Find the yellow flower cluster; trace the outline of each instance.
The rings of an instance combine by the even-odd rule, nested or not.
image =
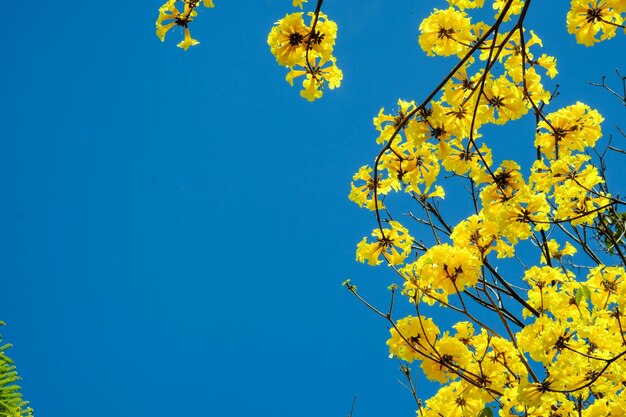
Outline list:
[[[538,123],[538,131],[534,144],[544,157],[533,164],[531,178],[532,188],[538,192],[553,197],[554,217],[557,221],[570,220],[572,225],[585,223],[591,225],[599,214],[611,203],[610,196],[598,189],[598,186],[604,182],[598,170],[590,161],[590,156],[582,152],[593,147],[602,135],[600,125],[603,119],[598,112],[579,102],[550,114]]]
[[[542,314],[516,335],[519,348],[544,367],[547,378],[544,382],[550,385],[543,390],[518,399],[527,406],[559,407],[575,411],[577,402],[583,400],[588,403],[583,416],[625,415],[626,400],[624,396],[623,377],[626,373],[626,326],[626,317],[623,312],[626,307],[626,272],[623,267],[609,267],[601,265],[592,269],[582,283],[576,280],[573,273],[546,266],[529,268],[523,279],[529,284],[528,299],[530,304]]]
[[[618,29],[626,30],[624,24],[626,12],[626,1],[622,0],[571,0],[571,7],[567,15],[567,28],[569,33],[575,35],[577,42],[589,46],[601,41],[614,37]]]
[[[304,12],[299,12],[288,14],[277,22],[268,35],[268,44],[279,65],[288,67],[289,71],[286,77],[287,82],[292,85],[295,78],[303,76],[301,96],[310,101],[314,101],[322,96],[324,88],[333,89],[340,86],[343,75],[340,69],[336,65],[336,59],[333,55],[333,50],[337,33],[337,25],[324,14],[319,12],[306,14],[310,23],[305,22]],[[294,0],[293,5],[302,8],[302,1]]]
[[[444,304],[448,302],[448,296],[457,294],[474,285],[478,282],[480,276],[481,260],[472,249],[442,244],[432,247],[416,261],[407,265],[399,271],[405,279],[404,293],[415,302],[423,301],[431,305],[436,301]]]
[[[199,44],[199,42],[191,37],[189,29],[189,25],[197,15],[196,9],[200,4],[200,0],[167,0],[165,4],[159,8],[159,15],[156,24],[156,33],[160,40],[164,41],[167,32],[176,25],[184,29],[184,39],[177,46],[185,50],[192,46]],[[210,8],[214,8],[213,0],[202,0],[204,7]],[[183,2],[183,11],[179,10],[176,4],[178,2]]]
[[[476,334],[472,322],[458,322],[453,327],[456,333],[442,332],[431,318],[409,316],[397,321],[387,342],[391,357],[396,357],[408,362],[419,361],[424,374],[430,379],[445,384],[423,407],[419,416],[476,416],[486,405],[495,401],[500,407],[499,416],[622,416],[626,410],[626,397],[622,379],[626,372],[626,316],[623,312],[626,307],[626,272],[623,267],[601,267],[593,268],[583,283],[577,282],[572,275],[550,267],[533,267],[526,272],[524,279],[529,285],[529,301],[542,314],[516,334],[513,342],[482,329]],[[546,378],[540,381],[529,366],[526,355],[541,365],[545,370]]]
[[[499,416],[554,417],[626,416],[626,389],[623,382],[626,371],[626,254],[620,253],[621,265],[607,266],[591,246],[600,233],[608,209],[616,203],[604,183],[603,171],[595,165],[590,152],[601,137],[602,115],[581,102],[548,113],[543,110],[553,96],[543,85],[543,77],[556,77],[556,58],[541,52],[542,41],[536,32],[524,28],[523,21],[530,3],[523,0],[491,0],[497,24],[472,23],[473,10],[485,7],[483,0],[449,0],[447,9],[435,9],[420,25],[419,45],[428,56],[457,56],[461,61],[425,103],[400,99],[394,111],[381,110],[372,118],[381,150],[372,166],[362,166],[354,176],[349,199],[374,213],[379,227],[373,230],[374,242],[365,238],[357,245],[356,260],[375,266],[387,262],[402,280],[403,292],[418,313],[398,320],[381,313],[392,322],[388,344],[391,356],[407,362],[418,361],[425,376],[444,385],[417,410],[420,417],[493,415],[496,409]],[[623,23],[625,0],[572,1],[567,26],[585,45],[614,36]],[[508,141],[507,137],[488,139],[486,125],[504,125],[531,112],[538,117],[533,153],[537,155],[528,175],[514,159],[494,164],[489,140]],[[471,199],[470,215],[448,224],[439,205],[445,196],[443,182],[461,178]],[[525,266],[518,283],[502,275],[493,258],[515,258],[518,244],[537,249],[536,265]],[[404,194],[423,211],[422,217],[409,210],[409,216],[427,229],[429,236],[415,234],[391,216],[392,194]],[[471,319],[454,324],[453,331],[440,330],[439,322],[420,313],[442,307]],[[570,259],[581,249],[595,262],[585,273]],[[487,313],[473,314],[475,307],[484,307],[497,321],[483,319]],[[594,239],[585,235],[596,229]]]
[[[371,265],[378,265],[383,262],[380,258],[382,255],[390,265],[397,265],[402,263],[411,251],[412,238],[408,234],[408,230],[395,221],[390,221],[388,225],[392,227],[388,229],[374,229],[372,236],[376,238],[376,242],[368,243],[366,237],[357,245],[357,259],[363,262],[367,262]]]
[[[408,362],[419,360],[422,370],[428,379],[446,384],[425,404],[418,416],[476,416],[495,396],[503,394],[513,386],[517,386],[520,379],[527,379],[528,371],[523,362],[518,348],[512,343],[504,338],[492,336],[484,329],[477,333],[472,323],[464,320],[453,325],[454,333],[446,332],[442,334],[431,318],[409,316],[397,321],[396,326],[390,330],[391,336],[387,343],[392,357],[396,357]]]

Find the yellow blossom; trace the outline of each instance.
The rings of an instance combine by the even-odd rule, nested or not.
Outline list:
[[[430,359],[422,361],[421,367],[427,377],[431,380],[435,380],[443,383],[457,379],[459,369],[467,369],[472,360],[472,354],[466,345],[456,338],[446,334],[434,342],[434,346],[436,358],[435,360]]]
[[[447,0],[450,5],[458,8],[461,9],[482,8],[484,4],[484,0]]]
[[[386,343],[389,347],[390,357],[396,357],[409,362],[416,360],[421,360],[434,354],[433,344],[435,343],[440,332],[438,328],[431,318],[417,317],[409,316],[397,321],[395,327],[390,330],[391,336]]]
[[[185,50],[192,46],[199,44],[197,40],[191,38],[188,26],[197,15],[196,7],[199,6],[200,0],[183,0],[183,12],[179,11],[176,6],[176,0],[168,0],[159,10],[159,16],[156,22],[156,33],[160,40],[164,41],[167,32],[176,25],[184,29],[184,39],[177,46]],[[214,7],[212,0],[204,0],[204,7]],[[164,24],[167,20],[172,22]]]
[[[411,251],[411,246],[413,241],[412,237],[408,234],[408,230],[396,221],[389,221],[390,228],[381,229],[377,228],[373,230],[372,235],[377,240],[372,243],[368,243],[365,237],[357,246],[357,261],[365,263],[366,262],[372,265],[378,265],[381,263],[380,256],[382,255],[390,265],[396,265],[401,264]]]
[[[563,256],[574,255],[578,250],[568,242],[565,242],[563,249],[560,249],[560,244],[554,239],[552,239],[547,242],[547,247],[550,258],[557,261],[561,260]],[[546,263],[546,259],[543,250],[542,251],[540,262],[544,264]]]
[[[307,43],[304,39],[308,36],[309,28],[304,22],[303,16],[302,12],[287,14],[284,18],[275,23],[268,36],[268,42],[271,51],[277,60],[278,64],[291,67],[301,62],[305,54]]]
[[[351,191],[349,195],[349,199],[362,207],[368,208],[370,210],[376,210],[376,202],[373,194],[375,188],[378,194],[378,209],[383,209],[384,207],[382,197],[396,187],[397,182],[390,178],[382,179],[379,173],[377,182],[375,183],[372,177],[372,168],[368,166],[362,166],[359,170],[353,177],[353,181],[351,185]],[[359,185],[354,183],[361,181],[365,182]]]
[[[543,154],[550,158],[554,158],[558,156],[567,155],[574,151],[582,151],[587,147],[593,147],[602,134],[600,124],[604,120],[599,113],[581,102],[575,104],[561,109],[555,112],[546,115],[546,120],[541,120],[538,125],[538,132],[535,141],[535,146],[539,148]]]
[[[466,248],[451,246],[447,244],[440,244],[432,247],[415,262],[408,265],[400,271],[405,279],[405,293],[410,296],[417,294],[426,301],[439,300],[445,302],[448,296],[456,294],[476,284],[480,276],[481,260],[474,252]]]
[[[310,65],[302,69],[291,69],[286,78],[290,85],[293,85],[293,80],[298,77],[305,76],[302,83],[303,89],[300,94],[309,101],[313,101],[323,96],[323,88],[327,87],[332,90],[340,86],[343,75],[342,71],[336,66],[335,58],[330,58],[327,62],[321,58],[310,58]]]
[[[493,0],[493,9],[497,11],[495,17],[498,18],[504,9],[504,8],[508,3],[512,3],[511,4],[503,20],[505,23],[509,20],[511,16],[520,14],[521,11],[524,5],[524,0]]]
[[[190,46],[194,46],[200,43],[196,40],[191,38],[190,33],[188,28],[185,28],[184,34],[185,32],[184,40],[180,42],[177,46],[185,50],[187,50]]]
[[[624,21],[619,11],[612,7],[613,2],[605,0],[572,0],[570,10],[567,15],[567,28],[569,33],[575,35],[577,42],[585,45],[590,46],[597,42],[614,37],[617,29]],[[595,36],[602,33],[599,39]]]
[[[303,7],[303,3],[305,3],[309,0],[293,0],[292,3],[293,6],[295,7],[299,7],[301,10]]]
[[[467,50],[472,39],[470,32],[470,19],[464,12],[456,10],[452,7],[444,10],[435,9],[431,15],[422,21],[419,27],[420,32],[419,41],[420,46],[429,56],[436,55],[446,56],[459,54]]]

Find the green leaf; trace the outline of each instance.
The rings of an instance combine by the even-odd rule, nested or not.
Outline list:
[[[494,416],[493,412],[490,407],[485,407],[478,415],[477,417],[492,417]]]
[[[584,291],[576,289],[574,293],[574,298],[577,305],[579,304],[582,299],[583,295],[583,292]]]
[[[587,300],[591,300],[591,293],[590,289],[586,285],[582,285],[581,290],[581,291]]]

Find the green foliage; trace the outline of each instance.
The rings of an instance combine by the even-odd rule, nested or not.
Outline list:
[[[478,415],[478,417],[493,417],[494,415],[492,410],[488,407],[485,407]]]
[[[20,379],[16,372],[16,368],[12,360],[4,354],[11,345],[9,344],[2,344],[2,338],[0,334],[0,417],[29,417],[33,416],[33,410],[28,406],[28,402],[23,400],[20,387],[14,383]],[[6,323],[0,321],[0,327]]]
[[[608,212],[599,217],[597,223],[598,229],[598,233],[604,244],[608,252],[612,255],[619,253],[621,249],[616,246],[623,246],[625,242],[626,228],[626,212],[619,212],[612,208],[607,211]]]

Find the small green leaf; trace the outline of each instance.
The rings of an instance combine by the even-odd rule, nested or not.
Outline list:
[[[584,291],[576,289],[574,293],[574,298],[577,305],[579,304],[582,299],[583,295],[583,292]]]
[[[485,407],[478,415],[478,417],[492,417],[494,416],[493,412],[490,407]]]
[[[581,290],[581,291],[587,300],[591,300],[591,293],[590,289],[586,285],[582,285]]]

